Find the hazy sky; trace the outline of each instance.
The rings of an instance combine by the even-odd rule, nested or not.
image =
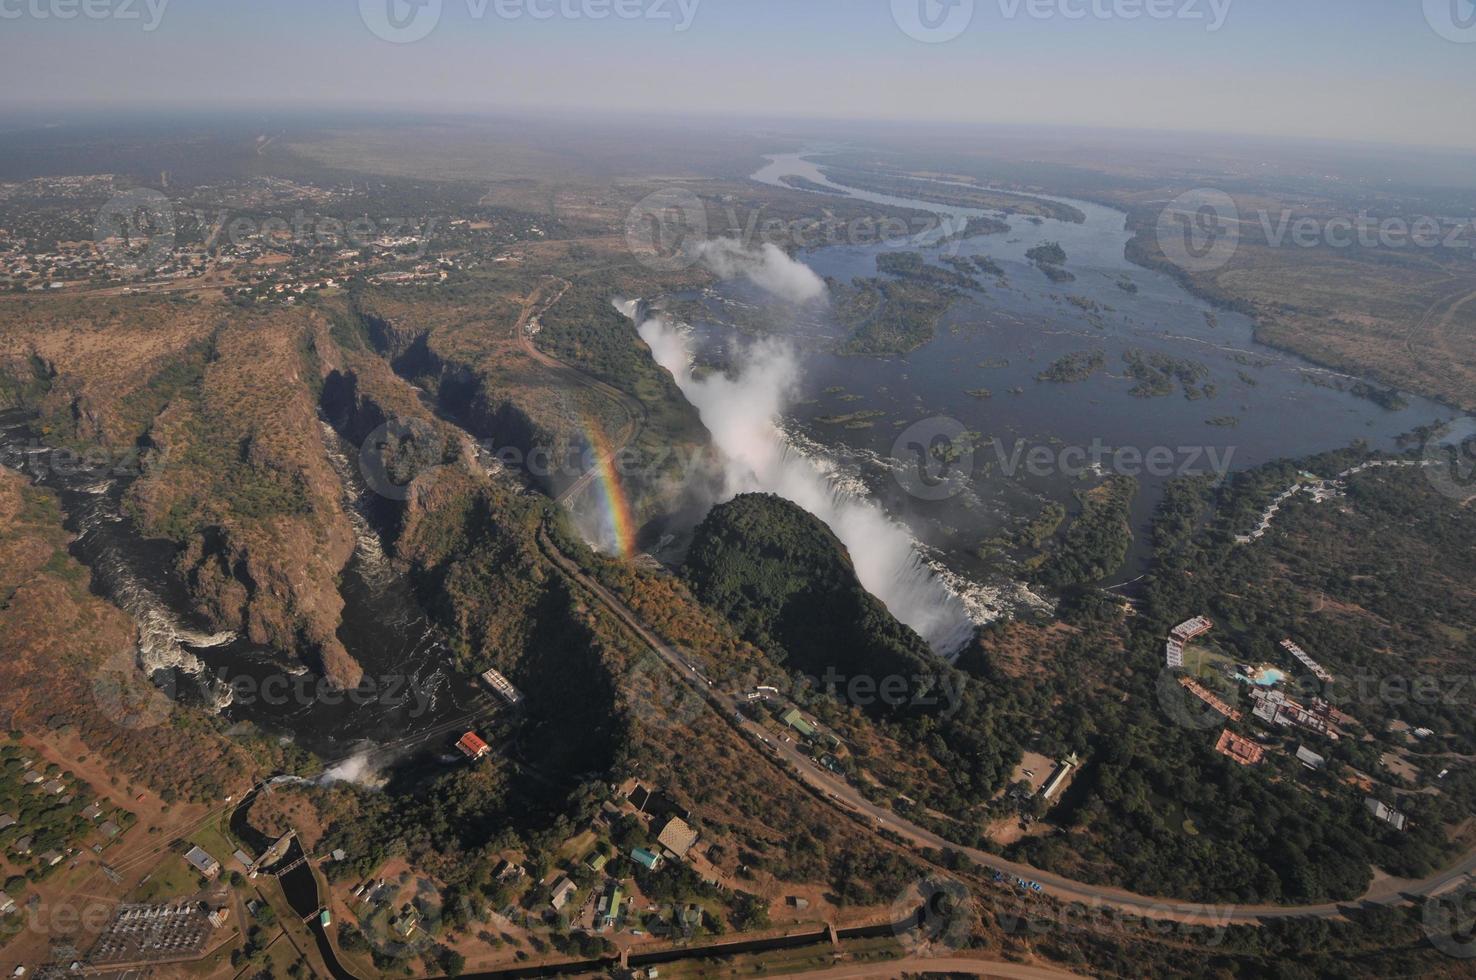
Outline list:
[[[1028,122],[1259,133],[1476,147],[1476,7],[1471,0],[972,0],[951,8],[932,0],[50,0],[0,0],[0,105],[13,108],[70,105],[434,106],[461,109],[545,106],[864,118]],[[957,36],[940,44],[914,37]]]

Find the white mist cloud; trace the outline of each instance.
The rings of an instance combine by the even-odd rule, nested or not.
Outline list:
[[[700,380],[693,378],[688,333],[655,315],[638,326],[658,363],[670,371],[710,432],[723,461],[723,501],[745,492],[770,492],[790,500],[827,524],[850,552],[860,583],[942,654],[951,656],[970,638],[974,626],[960,598],[922,560],[908,528],[892,520],[874,500],[838,489],[816,461],[794,449],[776,424],[799,382],[799,365],[791,348],[774,341],[762,342],[744,352],[741,370],[735,378],[715,373]]]
[[[827,295],[824,280],[805,264],[791,257],[773,243],[765,243],[757,249],[747,249],[734,239],[716,239],[702,243],[699,252],[702,259],[715,274],[726,279],[745,277],[766,291],[795,303],[809,302]]]
[[[330,786],[336,783],[347,782],[370,788],[380,788],[384,783],[384,778],[373,764],[370,751],[366,749],[324,771],[317,779],[319,785]]]

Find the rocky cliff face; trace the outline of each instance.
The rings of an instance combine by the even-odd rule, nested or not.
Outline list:
[[[8,310],[4,330],[0,332],[0,407],[24,407],[40,413],[39,426],[52,443],[99,445],[116,450],[129,448],[178,389],[198,375],[204,352],[218,320],[218,311],[205,304],[153,298],[114,298],[58,297],[40,301],[25,300]]]
[[[148,436],[161,461],[132,487],[131,506],[146,529],[180,542],[179,566],[202,613],[219,626],[241,631],[254,642],[299,653],[336,685],[357,685],[363,673],[336,636],[343,605],[336,581],[354,551],[353,531],[341,505],[341,486],[324,453],[315,395],[319,367],[313,338],[322,335],[312,313],[281,312],[268,315],[240,315],[222,326],[199,386],[171,402],[152,424]]]
[[[0,691],[0,725],[7,729],[75,735],[120,775],[188,799],[219,801],[229,784],[250,772],[251,762],[237,745],[201,725],[194,724],[135,668],[137,632],[129,616],[92,593],[88,571],[69,556],[60,507],[51,493],[31,486],[22,476],[0,467],[0,631]]]
[[[551,398],[552,392],[519,376],[521,352],[512,349],[489,357],[497,345],[489,343],[487,351],[469,347],[454,327],[437,329],[423,325],[415,315],[403,312],[396,316],[365,314],[363,319],[370,341],[399,377],[414,380],[431,392],[437,408],[475,438],[498,452],[510,450],[524,460],[537,448],[563,451],[571,442],[569,411],[563,399]],[[534,472],[530,474],[546,491],[555,489],[547,473]],[[502,324],[499,332],[506,333],[509,326]]]
[[[335,636],[342,608],[336,580],[352,552],[352,532],[340,506],[338,480],[324,457],[316,414],[317,339],[325,335],[321,318],[302,311],[248,313],[205,301],[144,297],[120,299],[82,296],[26,305],[0,338],[6,402],[38,411],[38,426],[49,443],[103,449],[110,475],[133,480],[128,505],[146,533],[170,538],[180,545],[179,566],[201,612],[220,627],[240,631],[257,642],[296,652],[339,684],[357,684],[361,672]],[[140,448],[148,466],[131,462]]]

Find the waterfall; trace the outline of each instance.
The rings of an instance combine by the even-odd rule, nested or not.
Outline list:
[[[672,373],[680,390],[697,409],[724,461],[724,500],[746,492],[768,492],[787,498],[824,522],[850,552],[859,582],[901,621],[915,630],[941,655],[953,656],[969,641],[975,625],[961,596],[928,564],[908,528],[889,517],[877,502],[837,476],[825,460],[801,451],[782,431],[779,420],[798,379],[798,365],[791,349],[768,341],[748,350],[741,374],[732,378],[716,374],[699,380],[693,376],[689,332],[657,316],[643,319],[637,328],[660,364]],[[621,310],[638,313],[641,304],[625,303]]]

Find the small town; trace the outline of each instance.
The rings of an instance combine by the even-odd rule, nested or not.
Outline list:
[[[1326,697],[1314,696],[1304,705],[1287,694],[1287,687],[1296,685],[1296,670],[1303,669],[1327,697],[1333,697],[1334,675],[1289,637],[1278,645],[1289,660],[1282,665],[1233,663],[1219,651],[1195,649],[1186,666],[1186,651],[1214,629],[1213,621],[1198,615],[1174,627],[1166,643],[1165,662],[1169,671],[1185,671],[1177,676],[1178,685],[1232,725],[1220,731],[1213,749],[1242,766],[1259,766],[1273,753],[1287,753],[1309,773],[1326,769],[1326,758],[1312,747],[1319,739],[1335,743],[1359,725],[1357,718],[1338,709]],[[1364,802],[1372,817],[1401,832],[1406,827],[1406,816],[1370,794]],[[1394,754],[1385,754],[1384,764],[1394,785],[1403,786],[1414,770]],[[1380,780],[1354,769],[1345,779],[1348,783],[1372,793]],[[1243,711],[1232,706],[1242,693],[1250,701],[1250,717],[1259,724],[1248,727]],[[1416,741],[1434,735],[1433,730],[1405,728]],[[1230,703],[1205,686],[1206,682],[1227,693]]]

